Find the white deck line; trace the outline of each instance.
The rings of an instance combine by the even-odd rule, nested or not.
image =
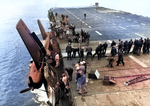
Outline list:
[[[131,21],[129,18],[128,21]]]
[[[137,35],[141,37],[146,38],[146,37],[138,33],[134,33]]]
[[[101,36],[103,35],[100,33],[101,32],[96,31],[95,32]]]
[[[125,30],[127,29],[121,26],[118,26],[121,28]]]
[[[90,25],[89,28],[92,28]]]
[[[113,25],[116,25],[114,22]]]
[[[129,92],[130,95],[139,106],[141,106],[139,102],[138,103],[137,99],[135,99],[135,97],[130,93]]]
[[[148,67],[148,66],[133,56],[131,55],[128,56],[135,61],[137,63],[143,67]]]
[[[107,40],[108,43],[112,43],[112,41],[111,40]]]
[[[141,25],[146,25],[143,23],[141,23]]]
[[[134,21],[134,23],[139,23],[136,21]]]
[[[87,106],[85,102],[84,101],[84,106]]]

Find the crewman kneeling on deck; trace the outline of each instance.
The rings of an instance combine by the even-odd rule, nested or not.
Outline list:
[[[113,57],[109,57],[105,58],[109,61],[108,67],[109,65],[112,69],[113,66],[113,62],[115,61],[115,58]]]

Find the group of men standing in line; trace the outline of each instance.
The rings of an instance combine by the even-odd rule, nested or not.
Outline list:
[[[109,61],[109,66],[112,67],[113,67],[114,57],[115,57],[117,53],[118,55],[117,67],[121,61],[123,65],[125,64],[123,60],[123,54],[125,55],[131,53],[139,55],[141,52],[141,50],[143,50],[143,54],[148,53],[149,53],[150,42],[149,38],[143,40],[141,37],[138,41],[136,38],[133,42],[132,38],[130,41],[125,40],[127,41],[124,42],[120,40],[122,39],[119,39],[119,44],[117,45],[118,49],[117,51],[116,46],[116,42],[114,41],[112,41],[111,46],[111,56],[107,58]],[[92,56],[91,57],[92,60],[96,54],[98,58],[99,61],[102,56],[105,56],[108,45],[106,41],[104,44],[101,44],[100,41],[97,47],[96,46],[95,52],[96,53],[92,54],[92,48],[88,46],[86,47],[82,47],[80,48],[76,47],[72,47],[70,41],[66,48],[67,55],[67,59],[71,59],[76,57],[76,52],[78,53],[79,57],[79,61],[84,60],[84,52],[86,52],[86,61],[88,56]],[[131,48],[133,44],[134,45],[133,49],[131,52]],[[71,56],[72,51],[73,53]]]
[[[142,49],[143,53],[143,54],[148,53],[149,53],[150,43],[150,42],[149,38],[146,39],[145,37],[144,41],[141,37],[138,41],[136,38],[133,42],[132,39],[129,41],[126,40],[125,42],[121,41],[121,39],[119,39],[118,50],[118,56],[117,67],[120,63],[121,61],[123,65],[125,64],[123,60],[123,54],[126,54],[124,55],[131,53],[135,54],[139,56],[141,52]],[[108,58],[110,67],[113,67],[114,58],[111,58],[114,57],[117,53],[117,51],[115,46],[116,44],[116,42],[112,41],[111,46],[112,47],[111,51],[111,55],[112,57]],[[131,52],[131,48],[133,44],[134,45],[133,49]]]
[[[145,37],[144,41],[141,37],[138,41],[136,38],[133,42],[132,38],[130,41],[125,40],[127,41],[124,42],[120,40],[122,39],[119,39],[118,50],[121,49],[122,49],[124,54],[132,53],[135,54],[140,55],[142,49],[143,53],[143,54],[148,53],[149,53],[150,43],[150,42],[149,38],[146,39]],[[116,42],[112,41],[111,46],[112,47],[114,45],[116,45]],[[133,49],[131,52],[131,48],[133,44],[134,45]]]
[[[99,59],[103,56],[105,56],[107,47],[108,47],[108,44],[106,42],[103,44],[102,45],[99,41],[99,45],[96,47],[95,54],[92,55],[92,47],[86,46],[88,47],[82,47],[80,48],[76,47],[72,47],[70,41],[69,43],[66,47],[67,56],[67,60],[77,57],[76,56],[76,51],[78,53],[79,57],[79,61],[83,60],[82,61],[84,60],[84,50],[86,53],[86,59],[87,61],[87,57],[90,56],[91,56],[91,59],[93,59],[95,55],[98,55],[98,59]],[[71,56],[72,51],[73,53]]]

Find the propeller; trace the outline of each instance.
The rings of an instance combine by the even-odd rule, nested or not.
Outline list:
[[[41,26],[43,29],[41,32],[44,40],[49,41],[46,43],[47,47],[46,45],[45,49],[43,45],[34,32],[32,34],[30,31],[23,21],[24,20],[20,19],[16,26],[16,28],[18,31],[31,56],[35,64],[32,63],[32,64],[29,75],[29,79],[28,86],[30,87],[23,90],[19,92],[22,93],[23,93],[32,89],[39,88],[40,88],[43,82],[44,82],[46,92],[48,97],[49,97],[48,87],[50,86],[49,82],[50,81],[46,79],[51,77],[49,75],[49,74],[44,71],[44,73],[42,73],[43,66],[42,64],[43,60],[50,64],[51,64],[55,63],[53,58],[47,58],[46,52],[48,52],[45,50],[53,50],[52,45],[50,42],[49,37],[48,39],[44,29],[42,25],[38,19],[38,23],[41,31]],[[43,75],[44,76],[44,78],[46,73],[47,77],[43,79]],[[43,33],[45,33],[44,37],[43,34]],[[47,71],[49,71],[48,69]],[[45,79],[47,80],[44,80]]]
[[[31,36],[31,32],[30,31],[23,21],[24,20],[20,19],[16,26],[16,28],[18,31],[23,41],[26,46],[26,47],[28,50],[32,58],[35,63],[37,70],[41,67],[40,61],[39,61],[42,54],[43,53],[39,51],[41,51],[38,45],[35,41]]]
[[[38,18],[37,22],[39,26],[43,39],[44,41],[47,37],[47,35],[43,26],[40,20]]]

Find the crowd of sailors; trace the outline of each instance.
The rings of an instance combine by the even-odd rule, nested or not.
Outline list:
[[[121,39],[119,39],[119,43],[118,44],[113,40],[111,44],[110,43],[111,51],[111,52],[112,57],[115,53],[114,54],[113,49],[117,47],[119,52],[120,48],[121,49],[124,55],[131,53],[138,55],[140,55],[141,51],[143,51],[143,54],[148,53],[149,53],[150,43],[150,42],[149,38],[143,40],[142,38],[138,39],[140,40],[136,39],[133,41],[132,39],[129,41],[126,40],[125,42],[121,41]],[[86,60],[89,55],[90,55],[92,60],[96,54],[97,55],[99,60],[102,56],[105,56],[108,45],[108,43],[106,42],[102,44],[101,43],[100,41],[97,47],[96,46],[95,52],[96,53],[92,54],[92,47],[88,46],[86,47],[74,47],[70,44],[72,43],[70,41],[66,47],[67,57],[67,59],[71,59],[75,57],[76,57],[76,52],[77,52],[80,59],[81,60],[83,61],[84,56],[84,52],[86,52]],[[132,46],[133,48],[131,51]]]
[[[90,34],[86,31],[82,29],[81,30],[81,35],[77,32],[76,34],[75,29],[76,28],[74,24],[75,23],[69,23],[68,20],[68,15],[66,15],[66,16],[62,14],[61,16],[62,20],[58,23],[54,23],[54,25],[51,24],[51,29],[56,32],[56,35],[58,39],[65,39],[69,41],[70,42],[77,43],[86,42],[88,45],[89,43]],[[73,35],[73,38],[70,36]]]
[[[142,50],[143,52],[143,54],[148,53],[149,53],[150,42],[149,38],[143,40],[142,38],[128,41],[129,40],[127,40],[123,42],[120,38],[118,44],[113,40],[111,44],[110,45],[111,49],[110,56],[107,56],[106,53],[108,45],[108,43],[106,42],[102,44],[100,41],[96,48],[94,54],[92,54],[92,47],[88,46],[89,42],[90,34],[86,31],[82,29],[81,30],[80,34],[75,32],[75,25],[68,22],[68,16],[62,15],[61,14],[62,20],[61,22],[60,20],[60,25],[56,25],[53,30],[55,30],[56,34],[56,36],[60,39],[66,39],[68,40],[68,44],[66,47],[67,56],[67,60],[74,58],[75,58],[77,53],[78,53],[79,58],[79,62],[76,64],[75,65],[76,78],[77,84],[77,89],[79,92],[79,94],[87,93],[87,91],[85,87],[86,81],[86,62],[83,60],[88,60],[86,59],[90,56],[92,61],[94,58],[96,54],[99,61],[101,57],[107,57],[107,59],[109,62],[108,66],[112,68],[113,66],[113,62],[115,61],[115,57],[117,53],[118,54],[118,58],[116,66],[120,66],[119,65],[122,61],[123,67],[125,64],[123,60],[123,55],[127,55],[127,54],[131,53],[135,54],[139,56]],[[80,47],[82,46],[77,47],[73,47],[72,43],[80,43],[85,42],[88,44],[87,45],[86,47]],[[74,37],[73,39],[70,39],[70,35],[71,35],[75,36]],[[86,56],[84,55],[85,53],[83,52],[86,52]],[[72,34],[70,32],[71,29],[72,33]],[[133,48],[133,49],[130,48],[134,47]]]

